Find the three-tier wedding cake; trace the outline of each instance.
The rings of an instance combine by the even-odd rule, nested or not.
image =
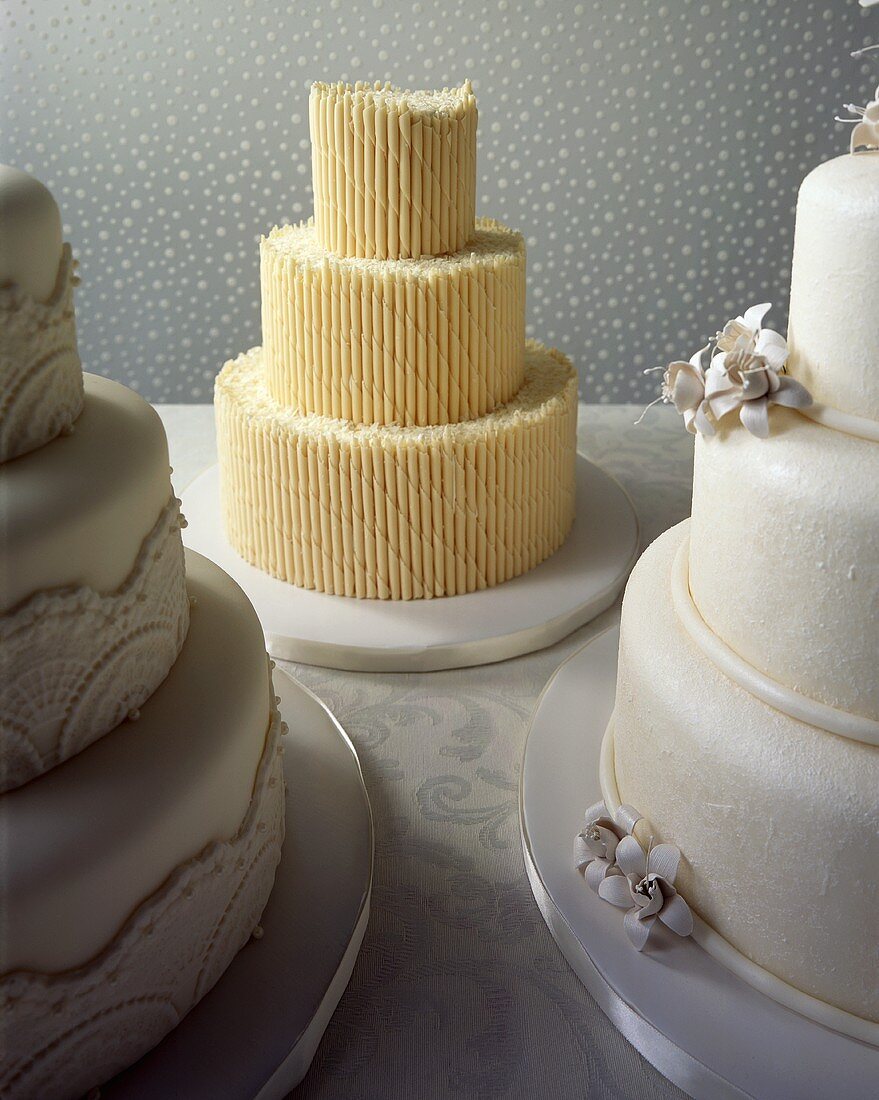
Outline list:
[[[876,915],[879,904],[879,266],[879,106],[876,102],[856,129],[851,153],[818,166],[802,183],[797,209],[788,340],[762,324],[769,306],[756,306],[726,325],[707,364],[706,349],[665,371],[664,392],[696,435],[692,518],[662,535],[642,556],[629,581],[623,605],[616,705],[602,753],[602,790],[611,816],[589,823],[577,839],[577,861],[600,896],[626,909],[625,930],[640,949],[657,919],[681,935],[689,933],[737,973],[781,1002],[842,1032],[879,1044],[879,965]],[[655,846],[644,860],[634,840]]]
[[[59,211],[48,190],[27,174],[0,166],[0,743],[0,1096],[46,1100],[79,1097],[151,1049],[212,986],[253,932],[272,887],[284,829],[284,798],[279,743],[281,730],[260,623],[242,591],[215,565],[182,549],[180,505],[171,488],[166,436],[158,415],[142,398],[118,383],[82,372],[76,342],[73,291],[77,281],[69,245],[63,243]]]
[[[503,582],[537,565],[561,545],[573,524],[577,378],[565,356],[524,338],[525,248],[521,235],[494,221],[475,217],[477,110],[470,84],[440,92],[404,92],[386,85],[314,84],[309,98],[315,216],[303,225],[275,228],[261,243],[262,345],[226,364],[216,380],[215,400],[225,526],[232,546],[256,567],[298,586],[349,596],[404,600],[466,593]]]

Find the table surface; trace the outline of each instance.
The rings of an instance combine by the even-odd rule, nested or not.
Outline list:
[[[517,800],[522,751],[530,717],[542,688],[564,659],[618,617],[618,605],[559,644],[532,655],[485,667],[429,673],[386,674],[345,672],[280,662],[330,706],[357,746],[375,817],[376,862],[370,925],[354,974],[307,1077],[294,1094],[298,1098],[522,1097],[663,1100],[684,1095],[665,1080],[616,1032],[564,961],[540,915],[526,879],[519,837]],[[615,476],[629,491],[639,515],[643,546],[689,514],[693,443],[673,409],[658,406],[636,427],[639,410],[631,406],[580,405],[580,450]],[[159,405],[168,434],[177,493],[217,459],[211,406]]]

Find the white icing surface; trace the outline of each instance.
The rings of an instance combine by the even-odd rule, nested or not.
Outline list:
[[[790,410],[776,409],[771,412],[771,435],[759,440],[736,425],[722,428],[717,436],[696,440],[690,559],[690,586],[695,604],[710,629],[751,665],[783,685],[824,704],[879,721],[879,539],[879,492],[879,448],[874,442],[828,429]]]
[[[879,285],[875,274],[879,248],[879,152],[842,156],[820,165],[804,179],[799,195],[793,259],[789,333],[791,374],[809,388],[815,401],[858,416],[879,420]]]
[[[166,437],[159,416],[141,397],[118,383],[89,374],[85,376],[85,405],[73,431],[13,461],[0,465],[0,512],[5,566],[0,572],[0,614],[35,593],[66,585],[85,585],[101,593],[113,592],[125,582],[143,542],[171,495]]]
[[[45,444],[63,431],[69,430],[81,412],[83,401],[83,377],[77,345],[73,292],[77,281],[70,245],[64,245],[56,271],[57,279],[54,290],[45,302],[37,301],[16,284],[0,287],[0,442],[0,462],[6,462]]]
[[[40,182],[26,173],[7,165],[0,165],[0,287],[16,285],[38,302],[46,302],[54,292],[62,251],[62,227],[59,209],[48,189]]]
[[[646,551],[631,576],[624,601],[614,733],[616,775],[621,799],[639,809],[651,822],[658,838],[678,845],[686,857],[676,884],[701,917],[747,958],[803,992],[869,1021],[879,1021],[879,984],[876,980],[874,921],[879,892],[874,869],[879,865],[876,794],[879,783],[879,748],[828,734],[772,709],[725,677],[693,643],[675,615],[669,588],[673,559],[689,528],[686,522],[663,535]]]
[[[188,590],[196,598],[188,637],[167,679],[142,707],[138,721],[127,721],[61,765],[0,798],[0,864],[3,868],[3,918],[0,939],[0,975],[21,968],[52,973],[84,965],[107,946],[136,909],[182,864],[211,844],[234,836],[250,802],[270,715],[269,674],[261,627],[246,597],[227,575],[199,555],[187,554]],[[195,899],[184,924],[204,918]],[[159,966],[162,951],[158,948],[152,962]]]

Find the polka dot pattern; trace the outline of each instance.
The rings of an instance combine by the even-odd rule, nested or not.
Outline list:
[[[581,0],[452,0],[442,9],[429,0],[236,0],[6,0],[0,9],[0,159],[36,173],[56,194],[83,276],[78,305],[81,350],[87,369],[116,377],[156,401],[209,401],[214,376],[225,359],[259,341],[258,237],[276,223],[296,221],[312,211],[307,95],[311,79],[386,79],[410,87],[442,87],[471,76],[481,106],[477,213],[496,217],[525,233],[529,251],[528,333],[569,353],[580,369],[584,399],[603,402],[647,401],[656,386],[641,370],[691,351],[725,319],[755,300],[775,300],[774,324],[785,325],[796,187],[811,166],[847,148],[848,131],[832,119],[842,102],[867,100],[877,81],[877,58],[852,61],[848,52],[879,36],[879,15],[850,0],[705,0]]]

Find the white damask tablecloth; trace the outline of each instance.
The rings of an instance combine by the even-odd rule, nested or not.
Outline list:
[[[375,816],[376,862],[371,921],[355,972],[297,1098],[532,1097],[659,1100],[683,1095],[648,1065],[613,1028],[567,965],[544,924],[528,887],[519,840],[517,798],[521,757],[529,718],[542,688],[561,661],[619,616],[615,607],[561,643],[530,656],[480,668],[416,674],[363,674],[284,664],[332,708],[358,749]],[[640,410],[629,406],[581,406],[580,449],[624,484],[637,507],[644,545],[689,513],[693,441],[671,408],[656,408],[635,428]],[[216,459],[210,406],[158,406],[168,430],[177,493]]]

